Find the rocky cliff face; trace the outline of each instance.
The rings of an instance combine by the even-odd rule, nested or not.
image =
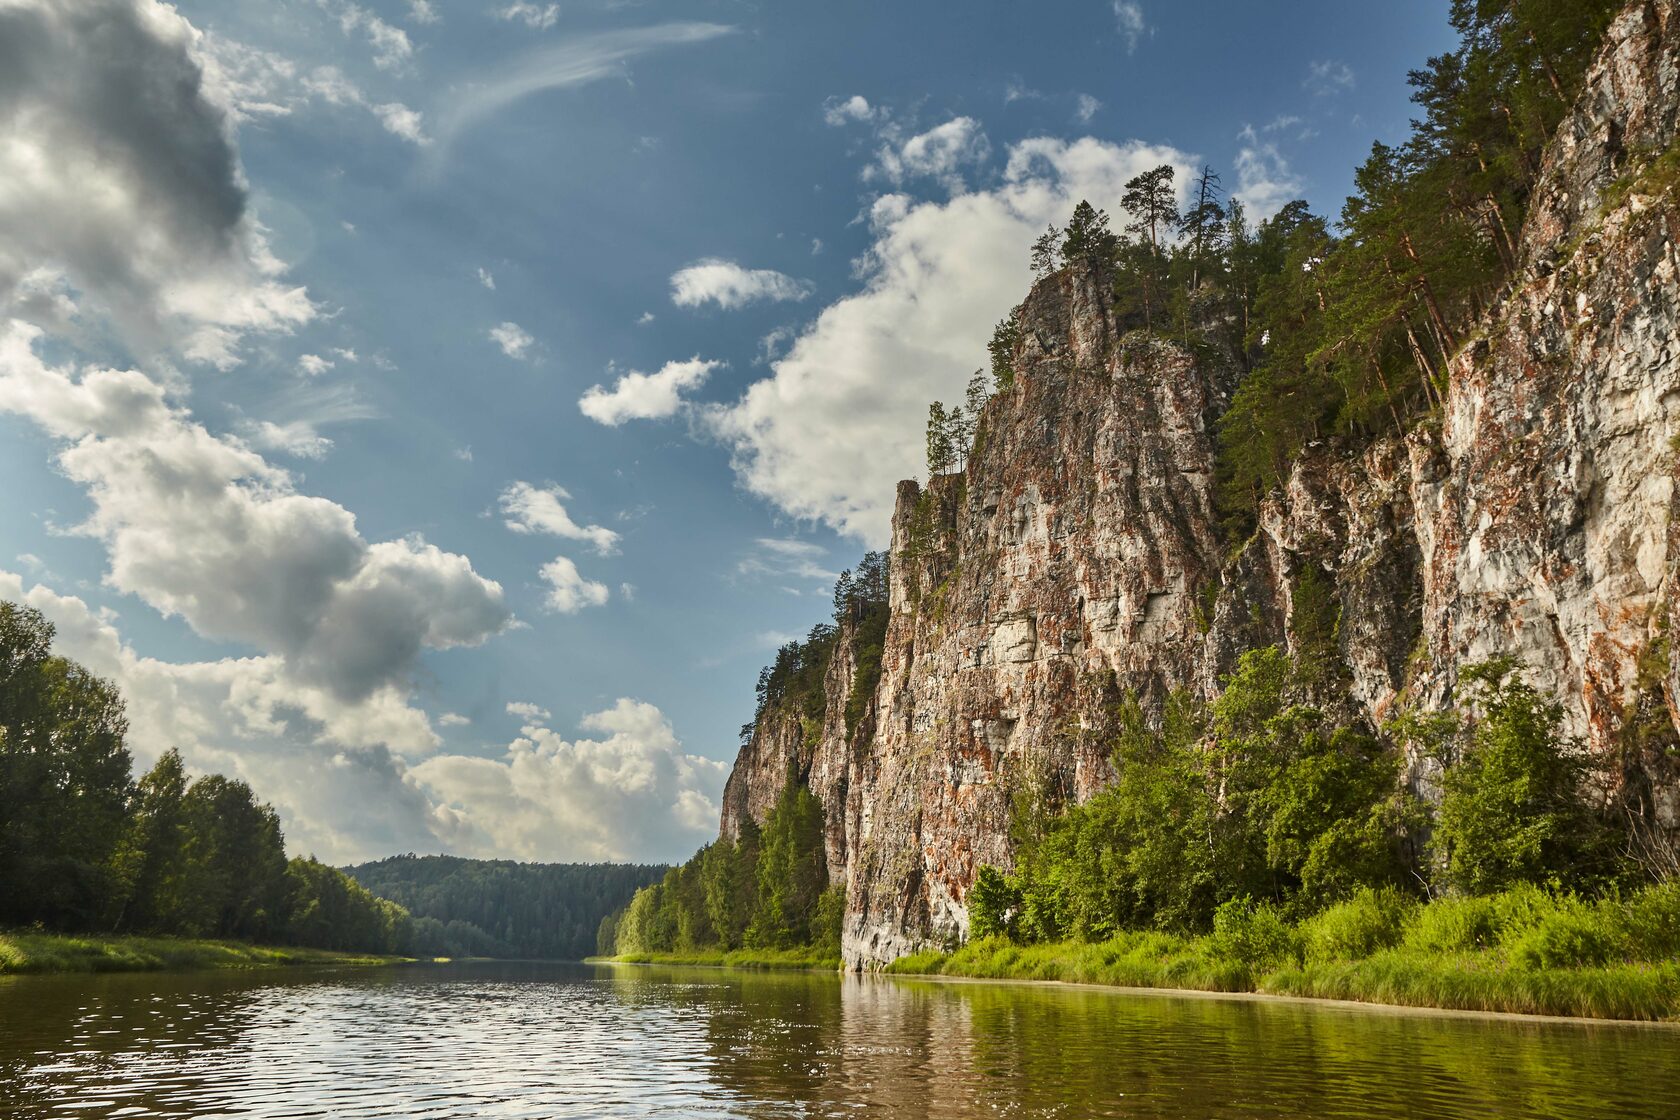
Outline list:
[[[1508,293],[1453,362],[1440,425],[1361,447],[1313,446],[1263,508],[1255,536],[1229,558],[1215,533],[1212,425],[1224,406],[1234,372],[1225,363],[1117,325],[1103,278],[1075,266],[1040,281],[1022,307],[1016,384],[988,404],[965,472],[900,486],[893,526],[890,618],[873,712],[848,734],[843,713],[856,667],[855,641],[844,630],[829,675],[822,727],[769,711],[744,749],[725,796],[724,833],[767,813],[788,774],[807,781],[826,807],[830,872],[849,886],[843,953],[854,968],[960,936],[967,928],[966,893],[978,864],[1010,865],[1009,808],[1017,789],[1082,801],[1112,780],[1104,744],[1116,699],[1129,690],[1153,706],[1177,687],[1212,696],[1244,650],[1287,642],[1302,581],[1322,580],[1340,603],[1339,653],[1351,681],[1347,707],[1379,724],[1401,702],[1445,706],[1461,667],[1500,653],[1518,656],[1530,680],[1559,698],[1587,748],[1624,759],[1623,774],[1667,828],[1680,828],[1680,768],[1674,763],[1680,664],[1668,652],[1680,550],[1675,439],[1680,430],[1680,261],[1673,238],[1680,215],[1680,0],[1647,0],[1622,13],[1574,111],[1550,149],[1522,236],[1521,263]]]

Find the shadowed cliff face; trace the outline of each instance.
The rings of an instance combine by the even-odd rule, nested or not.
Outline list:
[[[1107,755],[1115,702],[1129,690],[1155,710],[1173,688],[1213,696],[1244,650],[1288,642],[1303,579],[1324,580],[1340,612],[1335,644],[1347,684],[1340,715],[1382,722],[1401,703],[1447,706],[1460,668],[1499,653],[1518,656],[1532,682],[1556,695],[1589,750],[1628,754],[1625,775],[1668,828],[1680,827],[1680,776],[1670,755],[1680,674],[1666,641],[1680,608],[1671,592],[1680,553],[1671,525],[1680,415],[1679,171],[1670,149],[1680,128],[1680,0],[1649,0],[1625,10],[1552,147],[1521,238],[1523,257],[1511,288],[1452,364],[1441,421],[1364,447],[1309,446],[1286,485],[1264,503],[1255,535],[1230,555],[1215,533],[1212,425],[1223,409],[1235,362],[1117,326],[1106,277],[1077,265],[1040,280],[1022,306],[1016,383],[987,404],[965,472],[899,486],[890,561],[891,613],[873,708],[847,734],[844,712],[856,666],[855,635],[844,626],[828,674],[822,727],[773,709],[761,719],[725,791],[724,835],[734,836],[745,814],[762,821],[790,773],[807,782],[826,807],[830,874],[849,885],[843,956],[856,968],[967,932],[966,893],[978,864],[1011,866],[1010,803],[1018,790],[1057,801],[1085,800],[1113,778]]]

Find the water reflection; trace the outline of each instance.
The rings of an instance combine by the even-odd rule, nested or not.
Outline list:
[[[1305,1005],[1129,995],[1078,989],[938,983],[820,975],[546,965],[462,965],[395,970],[16,979],[0,983],[0,1117],[71,1116],[441,1117],[730,1116],[758,1118],[875,1115],[933,1120],[979,1117],[1673,1117],[1680,1114],[1680,1030],[1403,1016]]]

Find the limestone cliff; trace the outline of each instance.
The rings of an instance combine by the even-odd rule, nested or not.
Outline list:
[[[855,628],[842,625],[825,679],[821,721],[772,708],[760,717],[725,792],[724,834],[765,815],[789,775],[808,783],[826,807],[830,875],[848,883],[843,955],[856,968],[965,933],[965,895],[978,864],[1010,865],[1010,798],[1026,782],[1060,800],[1084,800],[1112,779],[1105,743],[1115,700],[1129,690],[1152,706],[1177,687],[1212,696],[1243,650],[1287,642],[1302,580],[1322,577],[1340,605],[1339,645],[1351,712],[1379,723],[1401,702],[1438,707],[1450,702],[1459,668],[1498,653],[1518,656],[1532,681],[1558,698],[1588,749],[1617,756],[1656,820],[1680,829],[1680,768],[1675,764],[1680,670],[1666,638],[1680,611],[1673,587],[1680,564],[1675,439],[1680,430],[1680,261],[1673,236],[1680,217],[1680,0],[1639,0],[1618,16],[1574,110],[1547,151],[1510,286],[1451,364],[1440,419],[1371,445],[1313,445],[1262,508],[1257,531],[1232,555],[1216,530],[1213,429],[1237,371],[1216,344],[1186,348],[1119,324],[1103,277],[1080,265],[1040,280],[1021,307],[1015,383],[986,405],[965,471],[899,487],[890,554],[890,613],[872,706],[848,729],[845,711],[858,667]]]

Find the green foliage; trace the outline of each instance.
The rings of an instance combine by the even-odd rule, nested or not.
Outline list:
[[[1614,874],[1614,838],[1609,823],[1586,802],[1583,789],[1588,767],[1583,752],[1561,735],[1562,707],[1544,699],[1516,674],[1508,659],[1469,668],[1461,675],[1471,703],[1480,714],[1468,727],[1458,758],[1447,760],[1435,839],[1450,884],[1468,893],[1490,893],[1521,882],[1554,881],[1566,886],[1595,887]]]
[[[972,938],[983,939],[999,935],[1013,936],[1017,928],[1017,915],[1021,900],[1019,891],[1003,872],[989,865],[982,865],[976,869],[975,880],[966,897],[969,916],[969,931]]]
[[[995,391],[1000,392],[1007,390],[1013,386],[1015,376],[1014,355],[1022,340],[1022,329],[1020,319],[1020,309],[1016,308],[996,325],[987,347],[990,358],[990,368]]]
[[[1215,911],[1211,944],[1216,952],[1241,964],[1253,974],[1259,975],[1297,960],[1301,954],[1300,936],[1289,926],[1278,907],[1244,897],[1225,901]]]
[[[599,928],[598,952],[633,959],[700,959],[741,951],[837,953],[845,900],[843,888],[829,886],[824,843],[822,804],[791,772],[762,829],[746,820],[737,844],[722,839],[702,849],[686,864],[669,870],[662,881],[637,891],[622,914],[604,921]]]
[[[1415,898],[1392,888],[1374,889],[1366,888],[1348,900],[1330,907],[1303,922],[1300,929],[1304,960],[1310,963],[1363,958],[1401,943],[1408,927],[1419,907]]]

